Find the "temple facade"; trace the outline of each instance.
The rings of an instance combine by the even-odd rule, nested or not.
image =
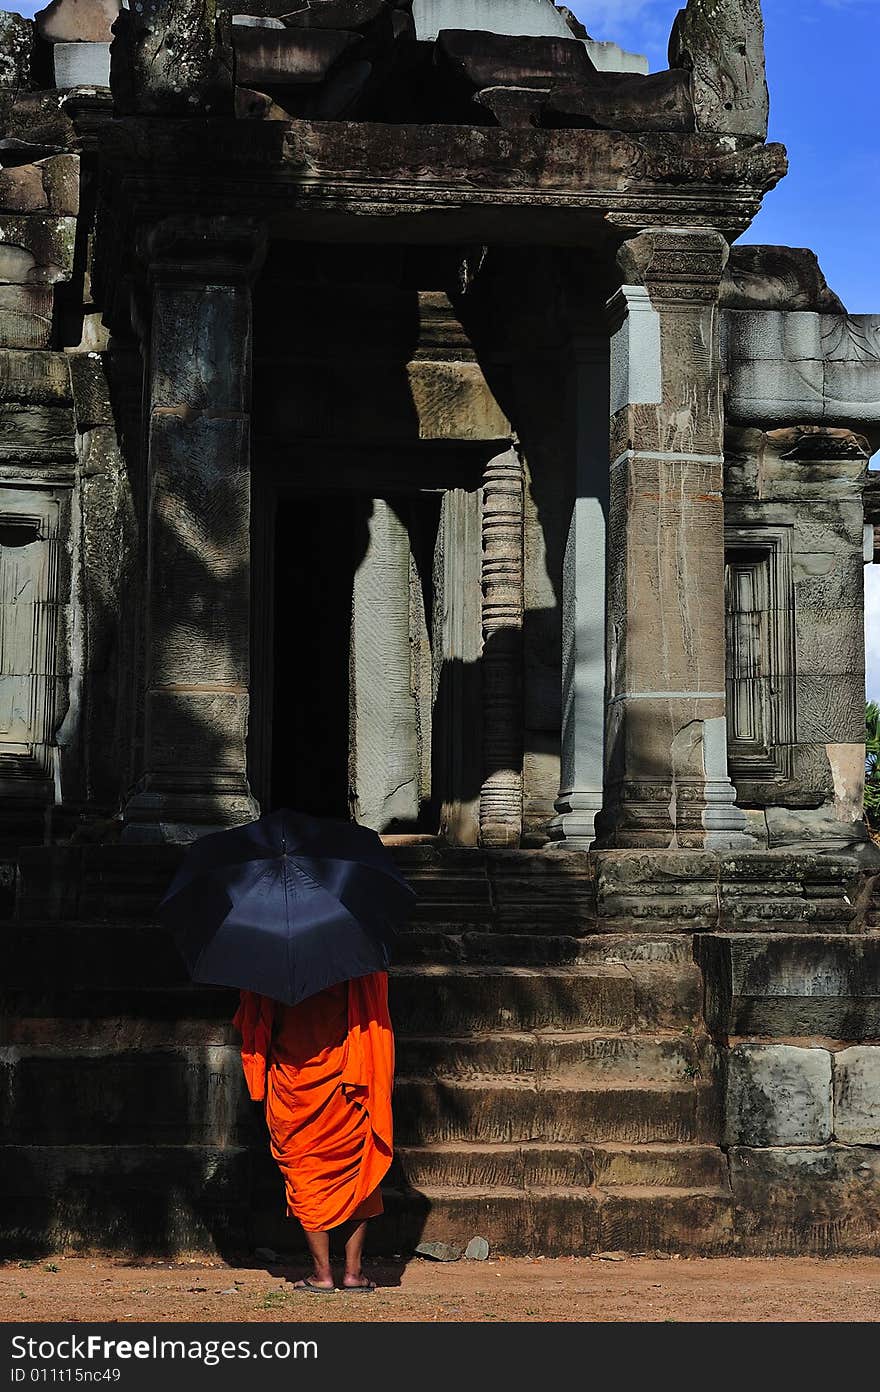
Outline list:
[[[787,165],[783,146],[769,143],[760,0],[690,0],[674,22],[666,72],[590,33],[551,0],[307,0],[252,0],[245,15],[199,0],[55,0],[32,21],[0,15],[0,874],[5,914],[3,1243],[6,1249],[103,1246],[161,1250],[291,1243],[237,1068],[229,994],[190,988],[154,914],[184,844],[279,806],[361,821],[388,839],[420,897],[392,985],[400,1048],[397,1165],[386,1203],[387,1250],[483,1234],[496,1251],[880,1251],[880,854],[864,822],[864,565],[880,560],[880,494],[867,462],[880,442],[880,316],[848,314],[808,249],[737,244]]]

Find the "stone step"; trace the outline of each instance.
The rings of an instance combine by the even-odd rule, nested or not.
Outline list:
[[[716,1091],[708,1085],[610,1082],[595,1086],[560,1087],[555,1081],[538,1088],[532,1080],[505,1079],[499,1082],[398,1078],[395,1084],[395,1139],[399,1145],[432,1145],[438,1142],[519,1142],[526,1141],[577,1142],[625,1141],[712,1142],[718,1139]]]
[[[718,1146],[661,1143],[584,1145],[575,1143],[478,1144],[464,1142],[397,1148],[389,1182],[405,1188],[490,1188],[576,1187],[637,1185],[722,1189],[730,1186],[725,1155]]]
[[[195,1146],[7,1146],[0,1147],[0,1164],[5,1180],[0,1206],[0,1250],[4,1255],[108,1249],[120,1254],[214,1251],[239,1256],[262,1244],[284,1252],[303,1251],[303,1234],[284,1214],[282,1183],[264,1146],[259,1153],[237,1147],[218,1149]],[[487,1237],[492,1254],[585,1255],[601,1250],[664,1251],[709,1255],[727,1250],[731,1241],[731,1198],[723,1188],[704,1186],[594,1187],[554,1184],[517,1188],[503,1185],[384,1187],[385,1214],[372,1225],[371,1250],[376,1256],[410,1255],[419,1241],[437,1239],[464,1244],[477,1233]]]
[[[240,1147],[145,1143],[141,1145],[109,1144],[5,1144],[0,1147],[0,1173],[4,1178],[0,1195],[0,1254],[13,1256],[64,1251],[112,1251],[115,1255],[196,1251],[246,1251],[252,1244],[250,1211],[254,1152]]]
[[[644,1186],[638,1190],[540,1187],[525,1190],[493,1188],[467,1190],[428,1188],[419,1191],[385,1190],[385,1215],[375,1221],[370,1239],[373,1251],[406,1255],[421,1241],[438,1240],[464,1247],[473,1235],[485,1236],[493,1255],[583,1256],[603,1251],[653,1252],[672,1251],[688,1255],[714,1256],[732,1250],[734,1242],[732,1198],[725,1190]]]
[[[508,1076],[551,1078],[573,1083],[615,1077],[669,1082],[711,1076],[715,1061],[714,1047],[706,1035],[661,1032],[642,1034],[543,1029],[535,1032],[495,1031],[458,1036],[428,1036],[398,1035],[396,1042],[396,1073],[425,1078],[463,1077],[495,1079]],[[82,1058],[89,1068],[104,1062],[127,1068],[137,1048],[136,1058],[149,1058],[152,1067],[182,1068],[192,1075],[201,1068],[220,1069],[233,1081],[239,1073],[240,1037],[229,1021],[224,1026],[222,1038],[215,1043],[204,1038],[163,1040],[151,1046],[135,1022],[121,1021],[129,1030],[129,1038],[105,1036],[98,1043],[52,1040],[19,1038],[0,1043],[0,1069],[38,1068],[45,1079],[71,1057]]]
[[[237,1037],[230,1027],[239,999],[238,991],[187,984],[176,987],[140,987],[48,989],[38,980],[33,987],[0,990],[0,1044],[56,1044],[60,1039],[70,1047],[169,1047],[178,1042],[209,1045],[231,1043]]]
[[[568,1029],[696,1028],[699,1024],[702,989],[701,976],[695,964],[630,962],[547,968],[440,966],[403,967],[394,969],[389,993],[395,1030],[402,1034],[457,1034],[493,1029],[530,1030],[543,1028]]]
[[[694,960],[691,936],[657,938],[595,933],[580,935],[560,935],[556,923],[551,918],[543,924],[533,923],[528,932],[512,933],[496,930],[493,925],[464,932],[454,924],[437,925],[429,929],[413,927],[399,934],[393,958],[397,964],[440,963],[552,966],[557,965],[582,965],[606,962],[643,962],[690,963]]]
[[[262,1122],[257,1105],[249,1103],[237,1048],[207,1046],[191,1049],[146,1051],[131,1047],[109,1055],[99,1050],[75,1052],[71,1049],[23,1050],[15,1046],[0,1049],[0,1134],[8,1142],[48,1145],[99,1145],[197,1144],[224,1147],[258,1135]]]
[[[178,988],[188,985],[188,975],[170,934],[156,923],[128,922],[104,923],[43,920],[14,922],[4,924],[4,989],[33,990],[36,981],[43,990]],[[502,931],[490,921],[467,928],[450,920],[429,927],[411,926],[399,933],[393,958],[399,966],[426,964],[513,965],[540,967],[626,963],[694,963],[691,935],[668,936],[561,933],[556,919],[549,913],[546,918],[534,918],[523,932]]]
[[[229,1145],[255,1136],[262,1119],[247,1097],[238,1051],[234,1046],[210,1046],[148,1051],[131,1048],[107,1055],[102,1050],[27,1050],[9,1045],[0,1050],[0,1132],[8,1142],[49,1144],[168,1143]],[[498,1141],[679,1140],[715,1139],[712,1073],[661,1080],[601,1070],[585,1071],[574,1080],[548,1075],[487,1074],[483,1076],[396,1077],[394,1105],[398,1141],[414,1144],[448,1140]]]
[[[397,1072],[423,1078],[494,1078],[515,1075],[575,1082],[620,1078],[674,1082],[712,1075],[714,1059],[707,1037],[671,1035],[660,1037],[589,1032],[544,1030],[538,1033],[520,1032],[494,1032],[465,1036],[405,1036],[397,1041]]]

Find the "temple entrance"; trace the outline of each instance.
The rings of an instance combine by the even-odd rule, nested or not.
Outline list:
[[[374,497],[355,487],[317,492],[278,488],[265,529],[274,560],[263,565],[264,599],[255,587],[255,618],[264,631],[263,657],[255,649],[254,716],[267,724],[262,743],[262,787],[255,785],[263,808],[286,806],[324,816],[349,817],[384,834],[441,834],[466,844],[476,841],[481,771],[479,665],[481,636],[479,492],[463,489],[382,490]]]
[[[367,513],[367,500],[350,498],[345,508],[329,494],[282,496],[276,512],[275,537],[271,772],[270,797],[272,807],[290,806],[319,816],[348,817],[349,640],[353,579],[363,554]]]

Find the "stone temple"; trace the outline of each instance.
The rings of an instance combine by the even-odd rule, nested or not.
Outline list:
[[[405,1254],[420,1240],[487,1238],[494,1253],[692,1252],[880,1252],[880,858],[863,821],[864,727],[863,564],[880,561],[880,489],[866,462],[880,441],[880,316],[849,315],[807,249],[736,244],[787,165],[768,133],[759,0],[689,0],[673,24],[667,72],[591,35],[551,0],[250,0],[247,15],[207,0],[55,0],[32,21],[0,15],[0,887],[3,903],[0,1179],[2,1250],[233,1251],[295,1242],[258,1111],[245,1097],[227,991],[192,987],[154,912],[187,840],[282,805],[358,820],[385,834],[420,897],[391,982],[398,1040],[397,1159],[374,1249]]]

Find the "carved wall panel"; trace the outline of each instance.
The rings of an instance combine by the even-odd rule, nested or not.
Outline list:
[[[59,677],[57,645],[59,606],[58,579],[62,497],[57,491],[3,489],[0,493],[0,793],[10,796],[32,793],[34,784],[52,777],[52,741],[59,704],[56,689]]]
[[[793,591],[791,560],[791,528],[782,527],[726,528],[725,573],[727,645],[727,695],[728,759],[731,776],[737,783],[740,800],[748,800],[748,789],[742,785],[790,777],[792,747],[796,731]]]

